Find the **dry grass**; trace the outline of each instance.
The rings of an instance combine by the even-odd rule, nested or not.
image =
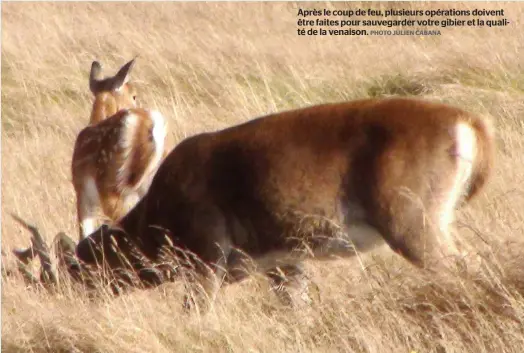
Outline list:
[[[28,243],[29,236],[6,214],[12,211],[41,227],[48,241],[60,230],[77,235],[73,188],[70,181],[70,160],[75,136],[87,121],[90,107],[87,75],[92,60],[97,58],[111,71],[139,52],[140,56],[132,76],[141,82],[143,105],[154,106],[167,115],[175,142],[195,133],[218,129],[267,113],[308,104],[387,94],[414,94],[451,103],[491,117],[497,129],[497,164],[488,189],[470,206],[459,213],[458,233],[484,255],[487,268],[473,278],[445,274],[439,278],[430,278],[384,248],[358,259],[307,265],[320,291],[309,310],[295,311],[280,307],[260,277],[223,289],[214,309],[203,316],[183,314],[181,285],[173,284],[148,291],[138,291],[112,300],[108,295],[92,301],[69,285],[56,295],[26,289],[19,277],[2,280],[2,350],[8,352],[330,352],[522,352],[524,345],[524,241],[524,185],[523,63],[522,58],[524,35],[519,29],[524,13],[523,4],[467,3],[467,7],[505,8],[512,25],[501,29],[445,29],[441,37],[334,37],[316,38],[296,36],[296,3],[3,3],[2,8],[2,229],[3,266],[13,266],[12,247]],[[437,3],[416,5],[438,7],[459,5]],[[339,7],[359,5],[337,3]]]

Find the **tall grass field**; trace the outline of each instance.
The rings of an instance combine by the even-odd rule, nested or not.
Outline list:
[[[2,352],[327,352],[439,352],[524,352],[524,4],[516,2],[419,2],[415,3],[327,2],[126,2],[2,2],[1,49],[1,198],[2,293],[1,302]],[[27,286],[20,275],[4,273],[17,268],[12,249],[29,245],[31,235],[9,216],[12,212],[38,227],[49,244],[60,230],[77,239],[75,195],[71,181],[71,157],[76,136],[88,122],[93,98],[87,81],[92,60],[99,60],[108,76],[137,54],[138,58],[130,77],[138,84],[140,105],[159,109],[169,121],[169,136],[173,144],[198,133],[215,131],[274,112],[317,104],[369,97],[408,96],[452,104],[492,120],[496,133],[495,165],[487,186],[475,200],[458,211],[453,233],[483,261],[477,271],[431,275],[411,265],[385,246],[350,259],[306,263],[306,269],[315,289],[311,304],[299,310],[281,305],[264,276],[256,276],[237,284],[222,287],[212,308],[205,313],[185,312],[182,306],[184,287],[175,281],[150,290],[134,290],[116,298],[105,292],[93,297],[66,282],[54,293]],[[441,35],[373,36],[298,36],[297,13],[301,9],[503,9],[508,26],[488,28],[467,26],[440,28]],[[36,260],[32,268],[36,274],[40,267]]]

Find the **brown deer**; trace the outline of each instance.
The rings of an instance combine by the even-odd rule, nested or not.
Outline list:
[[[408,98],[366,99],[343,103],[321,105],[269,115],[217,132],[201,134],[185,139],[172,150],[159,168],[145,197],[112,228],[101,228],[76,246],[76,255],[83,264],[106,265],[111,268],[120,268],[119,256],[112,248],[119,247],[121,254],[131,253],[132,248],[138,249],[148,264],[161,263],[162,249],[169,247],[183,250],[191,263],[201,263],[206,266],[195,266],[206,295],[214,296],[223,279],[233,282],[245,277],[243,269],[249,259],[260,270],[272,274],[276,268],[298,269],[301,261],[308,258],[325,259],[355,255],[355,251],[367,251],[384,242],[416,267],[434,268],[444,262],[440,256],[459,254],[449,231],[456,207],[472,199],[486,183],[493,163],[493,131],[488,122],[461,109],[444,104]],[[144,272],[142,265],[136,265],[140,278],[147,284],[161,283],[163,279]]]
[[[72,160],[72,179],[77,199],[77,211],[80,235],[80,240],[94,231],[97,212],[101,208],[104,215],[112,221],[116,221],[129,211],[146,192],[153,176],[168,150],[165,142],[166,134],[166,121],[158,111],[137,108],[137,94],[135,86],[128,82],[130,72],[135,62],[135,58],[122,67],[114,77],[101,78],[101,66],[96,60],[92,63],[89,82],[89,86],[94,98],[89,124],[79,134],[75,142]]]

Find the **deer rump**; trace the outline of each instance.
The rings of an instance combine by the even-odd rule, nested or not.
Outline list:
[[[345,103],[320,105],[266,116],[218,132],[201,134],[186,139],[173,149],[160,166],[145,197],[120,221],[117,228],[96,232],[78,244],[76,251],[78,258],[89,265],[108,261],[111,267],[117,267],[117,260],[107,254],[109,240],[128,250],[130,243],[138,248],[149,262],[159,263],[163,246],[171,245],[190,252],[215,271],[225,271],[232,280],[242,278],[247,261],[252,258],[260,271],[293,264],[312,256],[320,259],[353,255],[355,250],[366,251],[385,241],[391,248],[416,266],[425,267],[438,251],[455,251],[448,229],[454,210],[461,200],[468,201],[483,187],[491,167],[492,138],[490,128],[480,118],[448,105],[404,98],[369,99]]]

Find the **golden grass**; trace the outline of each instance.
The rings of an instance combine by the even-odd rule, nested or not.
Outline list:
[[[141,54],[132,75],[141,84],[143,105],[154,106],[167,115],[175,142],[196,133],[215,130],[275,111],[317,103],[388,94],[414,94],[457,105],[492,118],[497,130],[497,163],[488,188],[474,202],[459,213],[457,233],[485,257],[485,269],[473,277],[444,274],[436,279],[415,269],[385,248],[357,259],[307,265],[313,280],[319,286],[319,295],[308,310],[293,311],[280,306],[261,277],[222,289],[214,309],[202,316],[182,313],[182,287],[173,283],[150,291],[137,291],[115,299],[105,295],[93,301],[69,285],[54,295],[25,288],[20,278],[2,279],[2,351],[11,352],[458,352],[522,352],[524,345],[524,240],[524,125],[522,121],[524,81],[522,58],[524,35],[520,29],[524,6],[518,3],[465,3],[461,7],[504,8],[513,24],[501,29],[444,29],[441,37],[299,37],[295,34],[297,6],[333,6],[325,3],[2,3],[2,229],[3,267],[13,266],[12,247],[28,244],[29,236],[7,214],[12,211],[40,227],[49,242],[60,229],[76,236],[75,198],[70,180],[70,160],[75,136],[88,120],[91,99],[87,78],[91,60],[98,59],[111,72],[136,54]],[[459,7],[453,3],[385,4],[336,3],[337,7]]]

